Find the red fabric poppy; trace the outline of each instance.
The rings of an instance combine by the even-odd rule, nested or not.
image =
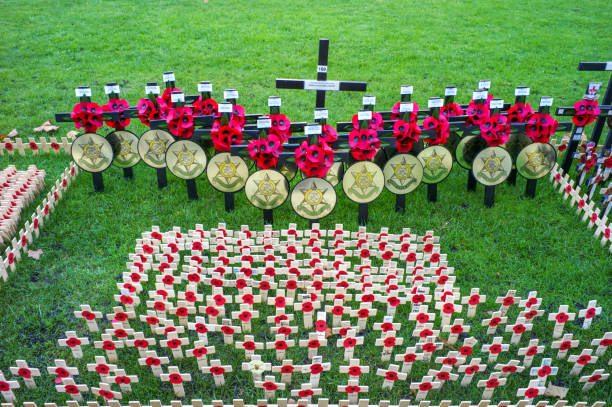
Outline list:
[[[275,115],[269,115],[271,122],[270,133],[275,135],[279,137],[282,141],[282,143],[286,142],[287,140],[292,134],[290,130],[291,125],[291,121],[283,114],[277,114]]]
[[[526,127],[525,126],[526,135],[536,143],[547,143],[552,135],[554,135],[558,127],[558,122],[551,115],[542,113],[535,113],[530,118]]]
[[[529,348],[526,353],[527,356],[533,356],[537,354],[538,350],[537,346],[533,346]]]
[[[429,352],[434,352],[436,349],[437,348],[435,344],[430,342],[425,344],[424,343],[423,347],[422,347],[424,351]]]
[[[130,107],[127,101],[123,99],[109,99],[108,103],[102,106],[102,110],[106,112],[122,112]],[[105,124],[110,127],[117,129],[123,129],[128,126],[130,122],[130,118],[122,118],[117,121],[105,121]]]
[[[565,323],[569,318],[569,315],[565,313],[561,312],[562,313],[557,314],[556,319],[557,322],[561,324]]]
[[[319,138],[322,141],[330,145],[338,139],[336,129],[330,125],[326,124],[322,126],[322,132]]]
[[[271,135],[268,138],[256,139],[251,140],[248,146],[247,150],[251,159],[252,159],[256,162],[257,166],[263,169],[268,169],[275,166],[278,161],[279,151],[281,147],[281,143],[277,136]]]
[[[210,116],[210,115],[218,117],[219,116],[218,109],[218,104],[215,100],[211,98],[205,99],[204,100],[201,94],[196,101],[192,103],[192,107],[194,115],[199,116]]]
[[[499,354],[502,350],[502,348],[500,344],[494,344],[490,346],[490,353],[493,354]]]
[[[530,398],[534,398],[539,394],[539,390],[535,388],[528,388],[525,392],[525,397]]]
[[[111,341],[104,341],[102,346],[104,350],[106,350],[110,351],[115,350],[115,344]]]
[[[190,107],[185,106],[183,107],[176,107],[168,110],[166,118],[166,121],[171,134],[177,137],[186,138],[190,138],[193,134],[194,129],[193,112]]]
[[[66,385],[64,388],[66,393],[71,394],[75,394],[80,393],[77,386],[75,385]],[[8,390],[3,390],[2,383],[4,383],[5,382],[0,382],[0,391],[6,391]]]
[[[527,312],[525,315],[524,314],[525,318],[530,320],[531,319],[538,315],[538,312],[534,310]]]
[[[385,375],[385,379],[390,381],[394,381],[398,379],[398,376],[396,372],[392,371],[387,371]]]
[[[571,341],[565,341],[560,344],[560,350],[567,350],[571,348]]]
[[[314,308],[313,309],[313,304],[310,302],[304,302],[302,305],[302,311],[305,312],[312,312]]]
[[[137,340],[134,342],[134,346],[138,348],[148,348],[149,344],[150,343],[146,340]]]
[[[429,316],[425,313],[420,313],[416,316],[416,320],[420,323],[423,324],[427,322],[429,320]]]
[[[448,120],[443,114],[439,114],[438,120],[432,116],[425,118],[423,122],[423,130],[435,130],[435,136],[429,136],[428,138],[424,138],[424,141],[431,145],[436,145],[445,144],[449,136],[449,132],[450,128]]]
[[[83,311],[81,314],[83,318],[90,321],[95,319],[95,314],[89,311]]]
[[[374,295],[370,294],[367,294],[362,296],[362,302],[373,302],[375,299]],[[365,287],[365,284],[364,285]]]
[[[285,350],[289,347],[288,346],[285,340],[280,340],[275,342],[275,349],[280,350]]]
[[[342,315],[344,311],[344,309],[342,306],[338,305],[332,308],[332,314],[338,316]]]
[[[75,347],[81,345],[81,341],[77,338],[71,338],[66,341],[66,342],[69,347]]]
[[[315,327],[316,331],[321,332],[325,332],[327,328],[327,325],[325,321],[323,320],[319,320],[315,322]]]
[[[310,368],[311,374],[320,374],[323,370],[323,369],[322,365],[317,363],[318,364],[312,364]]]
[[[451,314],[455,312],[454,305],[451,303],[446,303],[443,305],[442,312],[446,314]]]
[[[587,380],[592,383],[596,382],[600,380],[602,376],[600,374],[597,374],[593,375]]]
[[[418,304],[424,302],[425,300],[425,296],[421,294],[416,294],[412,296],[412,301],[414,304]]]
[[[524,325],[520,324],[513,326],[513,330],[515,334],[522,334],[526,329]]]
[[[289,374],[293,372],[294,370],[294,366],[286,365],[281,367],[281,373],[285,374]]]
[[[172,93],[175,92],[179,92],[183,93],[181,89],[177,88],[165,88],[161,96],[157,97],[156,100],[159,106],[160,106],[160,110],[165,110],[174,107],[174,103],[172,101]]]
[[[268,391],[272,391],[277,390],[278,386],[275,384],[271,382],[264,382],[263,385],[264,389]]]
[[[148,366],[159,366],[161,363],[160,359],[152,357],[150,357],[146,359],[145,362]]]
[[[180,374],[174,373],[175,374],[170,374],[169,379],[170,383],[175,384],[180,384],[184,381],[183,380]]]
[[[451,357],[447,357],[441,362],[446,365],[450,365],[452,366],[456,364],[457,364],[458,360],[455,358]]]
[[[167,342],[167,347],[171,349],[175,349],[180,347],[182,345],[182,341],[178,339],[172,339]]]
[[[243,106],[239,105],[233,105],[232,109],[232,113],[230,117],[230,120],[234,120],[238,123],[239,123],[240,127],[243,128],[245,124],[245,110]]]
[[[211,132],[211,139],[216,150],[221,151],[230,151],[230,147],[233,145],[238,145],[242,143],[243,136],[241,127],[237,121],[230,121],[226,126],[221,126],[219,121],[214,121]]]
[[[540,377],[545,377],[551,374],[551,370],[550,366],[543,366],[538,370],[537,375]]]
[[[391,347],[395,346],[396,340],[394,337],[389,337],[384,340],[384,346],[387,347]]]
[[[433,331],[429,329],[423,329],[419,334],[419,335],[421,338],[425,338],[433,335]]]
[[[105,375],[109,373],[110,369],[108,365],[104,364],[98,364],[95,368],[96,372],[97,372],[102,375]]]
[[[55,369],[55,374],[60,378],[65,378],[70,376],[69,372],[65,369],[61,367],[59,367]]]
[[[165,113],[162,117],[162,113],[151,100],[146,98],[141,98],[137,104],[137,109],[138,111],[137,116],[142,123],[149,127],[150,127],[150,120],[157,120],[165,118]]]
[[[485,120],[490,116],[490,109],[488,103],[476,103],[473,99],[469,105],[466,111],[468,116],[466,120],[466,125],[471,126],[478,126]]]
[[[356,340],[353,338],[346,338],[343,343],[345,348],[351,348],[355,347],[356,344]]]
[[[319,341],[315,339],[316,340],[311,340],[309,341],[307,346],[310,348],[316,348],[320,347],[320,343]]]
[[[503,367],[502,370],[505,373],[513,373],[517,371],[517,367],[512,365],[508,365]]]
[[[30,369],[24,368],[20,368],[18,371],[18,375],[26,379],[30,379],[31,377],[31,373]]]
[[[100,389],[102,390],[99,390],[99,395],[104,398],[109,400],[114,398],[114,394],[110,391],[104,390]]]
[[[507,114],[507,118],[509,123],[523,123],[527,122],[534,113],[533,109],[531,107],[528,103],[526,104],[520,103],[516,103],[508,109]]]
[[[431,390],[433,386],[432,385],[430,382],[424,382],[419,385],[419,391],[427,392],[427,391]]]
[[[486,141],[489,147],[495,147],[506,143],[509,137],[511,130],[507,117],[497,113],[483,120],[480,124],[481,137]]]
[[[495,317],[491,319],[489,323],[489,326],[494,327],[498,326],[501,321],[501,318],[497,317]]]
[[[347,386],[346,385],[345,390],[348,394],[357,393],[360,391],[360,387],[358,386]]]
[[[351,148],[351,155],[357,160],[368,160],[374,157],[378,148],[380,148],[380,142],[376,130],[368,129],[357,129],[350,132],[348,138],[349,144]]]
[[[382,115],[379,113],[373,112],[372,114],[372,118],[369,122],[369,129],[374,130],[382,130],[383,128],[383,122]],[[358,114],[355,114],[352,118],[352,122],[354,130],[359,130],[359,125]]]
[[[307,389],[303,390],[301,390],[298,392],[298,396],[301,398],[305,398],[310,397],[315,394],[314,393],[313,390]]]
[[[129,384],[131,383],[131,379],[127,376],[119,376],[115,377],[115,382],[118,384]]]
[[[334,153],[330,146],[325,142],[320,140],[318,144],[309,145],[307,141],[303,141],[299,148],[295,149],[295,162],[299,169],[305,172],[308,177],[324,177],[331,167],[334,161]]]
[[[440,111],[443,114],[448,117],[456,116],[460,116],[464,115],[464,112],[460,105],[455,103],[450,103],[443,106],[442,107]]]
[[[495,378],[490,378],[486,383],[486,387],[489,388],[495,388],[499,386],[499,380]]]
[[[75,105],[70,115],[72,120],[75,124],[75,128],[83,128],[85,132],[95,132],[103,125],[102,114],[103,110],[100,106],[92,102],[82,102]]]
[[[473,366],[469,366],[465,369],[465,373],[468,375],[470,375],[474,374],[479,371],[479,369],[478,365],[471,365]]]
[[[600,110],[598,106],[598,102],[595,100],[589,100],[585,99],[575,103],[574,106],[576,112],[572,118],[573,123],[577,126],[586,126],[592,123],[597,117],[600,113]]]
[[[226,370],[222,367],[216,366],[210,368],[210,372],[214,375],[223,375],[225,371]]]
[[[222,325],[221,330],[225,335],[232,335],[236,332],[235,331],[232,327],[228,326],[223,326]]]
[[[416,121],[410,121],[407,123],[400,119],[394,123],[394,130],[393,135],[396,139],[396,147],[400,153],[404,153],[409,152],[412,148],[414,143],[419,141],[421,129]]]
[[[585,365],[591,361],[592,357],[589,355],[584,354],[586,355],[582,355],[577,359],[576,363],[580,364],[581,365]]]
[[[361,318],[365,318],[369,317],[369,310],[367,309],[360,309],[358,312],[358,317]]]
[[[442,381],[445,381],[449,379],[450,378],[450,374],[448,372],[442,371],[437,374],[437,378]]]
[[[585,316],[586,319],[590,319],[596,316],[596,309],[594,308],[589,308],[586,313]]]
[[[401,102],[397,102],[392,108],[391,113],[391,119],[393,120],[397,120],[400,118],[401,114],[400,110]],[[409,122],[416,122],[418,118],[419,106],[417,103],[412,102],[413,107],[413,111],[409,113]]]

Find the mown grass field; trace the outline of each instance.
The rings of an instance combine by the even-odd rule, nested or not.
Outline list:
[[[609,24],[612,12],[605,0],[583,3],[539,1],[473,2],[446,1],[396,2],[387,1],[349,2],[338,0],[308,2],[168,1],[134,2],[104,1],[3,1],[0,50],[0,134],[16,127],[22,136],[32,135],[31,129],[61,111],[69,111],[75,102],[73,86],[91,85],[94,101],[103,102],[103,84],[117,80],[131,106],[144,95],[144,83],[160,79],[163,71],[174,70],[178,86],[192,95],[199,80],[211,80],[218,100],[224,88],[237,88],[247,113],[264,112],[268,95],[281,95],[284,112],[294,121],[311,120],[315,93],[274,89],[276,77],[315,78],[318,37],[330,38],[329,79],[364,80],[384,111],[399,99],[399,86],[408,83],[415,86],[414,100],[424,106],[429,97],[441,95],[446,84],[459,87],[458,101],[466,103],[479,79],[492,79],[492,94],[511,102],[515,85],[530,85],[533,105],[542,94],[555,96],[555,105],[570,105],[581,97],[588,80],[608,81],[607,74],[576,72],[578,61],[610,60]],[[221,196],[202,177],[197,183],[201,199],[188,202],[183,182],[169,175],[169,186],[160,192],[155,185],[154,170],[141,163],[135,169],[135,179],[127,182],[116,167],[105,172],[105,193],[93,193],[90,175],[81,173],[31,249],[43,249],[41,260],[23,259],[0,289],[0,369],[6,373],[16,359],[26,359],[33,367],[49,366],[56,357],[74,361],[56,342],[68,330],[84,331],[72,312],[83,302],[104,313],[112,310],[117,280],[141,232],[157,224],[165,231],[175,225],[187,230],[199,222],[210,228],[221,220],[234,229],[247,222],[253,230],[262,228],[261,212],[251,207],[241,193],[236,196],[237,212],[226,214]],[[568,303],[573,311],[583,308],[589,299],[597,299],[604,310],[588,333],[572,327],[583,342],[612,329],[611,258],[546,181],[539,182],[536,200],[523,199],[524,179],[515,188],[505,184],[498,187],[495,207],[484,210],[482,186],[476,193],[465,192],[466,172],[457,168],[439,188],[439,201],[427,203],[425,185],[407,197],[407,213],[394,213],[394,197],[385,191],[371,207],[369,230],[387,226],[395,233],[407,226],[420,233],[431,229],[441,236],[441,247],[456,270],[458,284],[464,295],[475,286],[489,296],[488,305],[512,287],[523,296],[536,289],[548,312]],[[249,393],[242,374],[216,392],[209,377],[200,377],[186,389],[190,398],[230,400],[236,393],[251,401],[264,393]],[[145,401],[156,397],[166,402],[174,397],[170,385],[157,382],[143,367],[129,363],[126,368],[142,378],[131,398]],[[48,189],[69,162],[67,156],[2,157],[0,167],[15,163],[22,170],[32,163],[47,170]],[[554,380],[561,385],[573,383],[567,400],[612,401],[612,381],[601,383],[585,396],[574,379],[569,377],[569,365],[559,362],[560,373]],[[346,93],[329,95],[330,122],[348,120],[361,106],[361,95]],[[338,189],[339,205],[321,224],[325,229],[342,222],[347,229],[357,229],[357,207]],[[17,390],[19,401],[66,401],[45,377],[36,391]],[[478,400],[482,391],[473,385],[464,390],[457,383],[429,396],[434,400]],[[391,393],[380,390],[380,378],[373,376],[369,397],[373,400],[409,397],[404,384]],[[288,202],[275,213],[275,225],[280,228],[293,221],[305,229],[309,224],[293,213]],[[497,390],[494,401],[516,399],[516,385]],[[95,377],[78,362],[84,382],[94,383]],[[605,368],[609,353],[594,367]],[[136,125],[129,127],[139,134],[144,127]],[[72,128],[63,123],[60,136]],[[23,215],[28,218],[37,201]]]

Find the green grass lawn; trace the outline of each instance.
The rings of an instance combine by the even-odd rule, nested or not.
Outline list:
[[[368,81],[368,93],[376,95],[379,109],[388,110],[399,98],[400,84],[414,84],[414,100],[423,106],[431,96],[441,96],[446,85],[458,86],[458,102],[467,103],[479,79],[492,79],[492,94],[511,102],[515,85],[530,85],[532,106],[542,94],[555,96],[555,105],[570,105],[581,97],[588,80],[608,81],[607,74],[577,72],[577,62],[609,60],[612,52],[608,29],[612,11],[605,0],[576,5],[571,2],[529,1],[484,2],[432,1],[402,3],[387,1],[351,2],[336,0],[321,2],[156,1],[152,2],[48,1],[4,1],[0,29],[0,78],[6,87],[0,94],[0,134],[16,127],[22,136],[32,135],[31,129],[61,111],[69,111],[75,102],[73,86],[91,85],[95,102],[104,102],[103,84],[117,80],[131,105],[144,95],[144,83],[161,79],[162,71],[175,70],[178,86],[193,95],[199,80],[211,80],[218,100],[224,88],[235,87],[248,113],[265,112],[267,96],[281,95],[284,112],[294,121],[311,121],[315,95],[311,92],[274,89],[276,77],[315,78],[318,37],[330,38],[329,79]],[[83,302],[107,314],[115,304],[116,283],[139,234],[157,224],[165,231],[175,225],[188,229],[201,222],[208,229],[221,220],[234,229],[247,222],[253,230],[262,228],[261,214],[238,193],[235,213],[224,212],[222,197],[202,177],[197,183],[201,199],[188,202],[183,182],[169,175],[169,186],[161,192],[155,185],[154,170],[141,163],[135,169],[135,179],[127,182],[116,167],[105,172],[105,193],[93,193],[90,175],[81,173],[31,248],[44,250],[41,260],[23,259],[0,290],[0,369],[6,373],[16,359],[26,359],[34,368],[48,366],[58,357],[74,362],[68,351],[56,345],[63,332],[84,326],[71,313]],[[611,258],[545,179],[539,183],[536,200],[523,199],[524,181],[498,187],[495,207],[484,210],[482,186],[476,193],[465,192],[466,172],[457,168],[439,187],[439,202],[427,203],[424,185],[407,197],[407,212],[394,214],[394,197],[385,191],[370,208],[370,231],[387,225],[394,233],[407,226],[421,234],[431,229],[441,236],[441,247],[456,270],[457,282],[464,295],[476,286],[489,296],[487,310],[497,296],[513,287],[522,296],[537,289],[547,313],[567,303],[573,311],[583,308],[589,299],[597,299],[604,310],[588,333],[572,327],[584,345],[612,328]],[[223,390],[215,391],[210,377],[200,378],[186,389],[190,398],[230,400],[237,393],[251,402],[264,393],[248,393],[244,375],[238,375]],[[14,163],[21,170],[33,163],[47,171],[48,188],[70,162],[67,156],[0,157],[0,168]],[[129,372],[138,374],[143,382],[130,397],[144,402],[156,397],[166,402],[174,397],[169,384],[161,384],[137,364],[126,366]],[[559,363],[559,384],[573,384],[567,400],[612,401],[612,381],[601,383],[584,396],[564,361]],[[348,120],[361,106],[361,95],[344,93],[327,96],[331,122]],[[339,205],[321,224],[326,229],[343,222],[346,229],[357,229],[357,205],[348,201],[338,187]],[[19,401],[66,401],[46,377],[35,391],[18,390]],[[457,383],[429,396],[435,400],[477,400],[482,392],[473,385],[464,391]],[[371,400],[407,398],[405,385],[391,393],[381,390],[379,377],[372,379]],[[286,202],[274,215],[278,229],[292,222],[307,228]],[[498,390],[493,401],[516,399],[516,385]],[[96,385],[95,377],[78,362],[84,382]],[[605,368],[610,351],[594,368]],[[145,127],[136,124],[129,128],[140,134]],[[60,135],[72,128],[64,123]],[[427,370],[424,366],[415,371],[420,376]],[[90,349],[83,362],[93,359]],[[337,393],[326,395],[337,402]]]

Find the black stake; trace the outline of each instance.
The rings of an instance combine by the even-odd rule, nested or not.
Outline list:
[[[405,208],[406,196],[405,194],[399,194],[397,195],[396,196],[396,200],[395,211],[398,212],[405,212]]]
[[[130,166],[130,168],[123,168],[123,174],[124,178],[128,179],[132,179],[133,177],[133,170]]]
[[[358,221],[359,225],[366,225],[368,222],[368,204],[366,203],[359,203],[358,206],[358,210],[359,212],[358,217]]]
[[[525,196],[531,198],[535,198],[536,189],[537,183],[537,179],[528,179],[526,185]]]
[[[437,184],[428,184],[427,187],[427,198],[429,202],[436,202],[437,200]]]
[[[476,190],[477,182],[471,170],[468,173],[467,191],[474,191]]]
[[[104,186],[102,174],[101,172],[94,172],[96,173],[92,173],[92,178],[94,189],[97,192],[101,192],[104,190]]]
[[[224,193],[225,203],[225,208],[226,212],[230,212],[234,210],[234,193],[232,192],[226,192]]]
[[[161,189],[167,186],[166,169],[167,168],[156,168],[157,180],[158,188]]]
[[[186,183],[188,198],[191,200],[197,200],[198,198],[198,194],[195,179],[188,179],[187,178]]]
[[[264,224],[268,224],[272,225],[273,223],[273,210],[271,209],[264,209],[263,212],[263,218]]]
[[[485,190],[484,203],[485,207],[489,208],[493,206],[494,202],[495,194],[495,186],[485,186]]]

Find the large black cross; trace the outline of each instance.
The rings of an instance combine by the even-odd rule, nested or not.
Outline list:
[[[612,60],[607,62],[580,62],[578,66],[578,71],[612,71]],[[606,119],[606,118],[600,115],[594,127],[590,140],[598,144]],[[603,105],[610,105],[612,102],[612,74],[611,76],[604,97],[601,103]],[[607,149],[612,147],[612,130],[610,130],[605,143]]]
[[[316,108],[321,108],[325,107],[325,96],[327,91],[353,91],[366,92],[367,82],[341,81],[327,81],[329,39],[319,39],[319,51],[317,71],[317,80],[297,79],[276,79],[276,88],[283,89],[291,89],[312,90],[316,90]]]

